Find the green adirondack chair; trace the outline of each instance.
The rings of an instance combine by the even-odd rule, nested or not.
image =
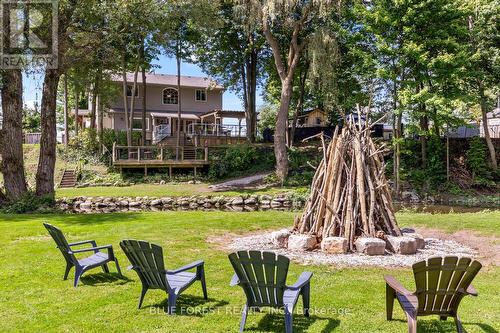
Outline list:
[[[417,316],[438,315],[441,320],[446,320],[448,316],[454,318],[457,330],[460,333],[464,332],[457,311],[463,297],[468,295],[477,296],[477,293],[471,284],[472,281],[479,271],[482,266],[478,261],[473,261],[469,258],[460,258],[453,256],[447,257],[436,257],[430,258],[426,261],[416,263],[412,266],[414,274],[416,286],[416,292],[410,292],[391,276],[385,276],[386,286],[386,299],[387,321],[392,319],[394,299],[397,298],[407,317],[408,323],[409,333],[417,333]]]
[[[291,333],[293,328],[293,310],[297,302],[300,295],[302,295],[305,316],[309,317],[310,295],[310,280],[312,276],[312,272],[303,272],[296,283],[291,286],[286,286],[286,280],[290,261],[287,257],[270,252],[252,251],[239,251],[229,255],[229,259],[235,271],[235,274],[232,279],[230,285],[232,286],[239,285],[244,290],[247,300],[242,313],[242,317],[240,325],[240,332],[243,332],[249,308],[269,307],[283,309],[285,313],[285,329],[286,333]]]
[[[166,270],[163,257],[163,249],[159,246],[145,241],[135,240],[122,240],[119,244],[132,264],[131,268],[138,274],[142,284],[142,289],[137,308],[141,307],[146,292],[150,289],[157,289],[164,290],[168,295],[168,306],[167,311],[169,315],[174,315],[176,311],[176,300],[183,291],[197,281],[201,282],[204,299],[207,300],[207,293],[204,269],[204,263],[201,259],[174,270]],[[196,269],[196,273],[187,272],[192,269]]]
[[[66,280],[72,267],[75,267],[74,287],[77,287],[79,281],[84,272],[94,268],[101,267],[105,273],[109,273],[109,269],[106,263],[114,262],[120,277],[121,275],[121,271],[119,265],[118,260],[114,255],[112,245],[97,246],[96,241],[94,240],[88,240],[71,243],[68,243],[62,231],[56,227],[48,223],[43,223],[45,227],[55,242],[66,261],[66,268],[64,276],[64,280]],[[75,254],[84,253],[87,252],[94,252],[91,256],[81,259],[76,258]],[[93,247],[80,249],[74,249],[73,247],[82,245],[85,244],[89,244]],[[107,253],[100,251],[102,250],[107,250]]]

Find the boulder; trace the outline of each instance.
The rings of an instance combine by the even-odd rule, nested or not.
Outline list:
[[[378,238],[368,237],[359,237],[355,242],[356,252],[362,253],[373,256],[374,255],[385,255],[385,250],[386,244],[384,240]]]
[[[81,203],[80,206],[81,209],[90,209],[92,207],[92,203],[91,201],[88,201]]]
[[[245,200],[245,205],[253,205],[257,204],[257,201],[255,197],[249,197],[249,198]]]
[[[414,233],[409,233],[403,232],[403,236],[407,237],[414,238],[416,242],[416,245],[417,249],[424,249],[425,247],[425,241],[423,237],[419,234],[412,232]]]
[[[286,248],[288,244],[288,239],[291,233],[288,229],[281,229],[283,230],[275,231],[271,233],[272,243],[277,246]]]
[[[131,207],[137,207],[141,206],[141,202],[137,201],[133,201],[129,202],[128,206]]]
[[[189,204],[189,208],[192,209],[197,209],[199,207],[198,203],[194,202],[192,202]]]
[[[155,199],[151,201],[150,204],[152,206],[158,206],[162,205],[162,200],[160,199]]]
[[[270,206],[274,208],[277,207],[282,207],[282,201],[279,201],[275,199],[273,200],[272,200],[270,205],[272,205]]]
[[[127,200],[120,200],[117,204],[119,205],[117,206],[124,207],[125,207],[129,205],[129,201]]]
[[[387,236],[386,244],[387,242],[387,248],[391,251],[395,253],[402,254],[415,254],[417,249],[417,242],[415,238],[402,236],[398,237],[394,236]]]
[[[301,251],[308,250],[312,250],[316,247],[317,243],[317,241],[316,236],[312,235],[300,234],[293,234],[289,236],[288,241],[288,249],[294,251],[292,250]]]
[[[231,202],[231,204],[236,206],[239,205],[243,205],[245,202],[243,198],[241,197],[235,197]]]
[[[346,238],[340,237],[327,237],[323,239],[321,243],[321,247],[322,251],[333,254],[343,254],[347,253],[348,249],[348,241]]]
[[[163,205],[171,205],[173,203],[173,199],[169,197],[163,197],[165,198],[161,198],[161,201]]]

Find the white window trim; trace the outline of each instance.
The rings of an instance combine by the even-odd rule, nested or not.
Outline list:
[[[164,94],[165,90],[170,89],[172,89],[178,92],[179,92],[177,88],[171,87],[167,87],[162,90],[161,99],[162,105],[178,105],[178,103],[177,104],[165,103],[164,102]],[[179,103],[179,93],[178,95],[178,101]]]
[[[208,100],[208,93],[207,89],[203,89],[204,88],[200,89],[195,89],[194,96],[195,102],[197,102],[206,103]],[[204,91],[205,93],[205,100],[198,100],[197,97],[197,91]]]
[[[146,120],[146,131],[150,131],[150,119],[147,115]],[[139,129],[132,128],[133,131],[142,131],[142,128],[137,128]],[[134,117],[134,120],[141,120],[142,122],[142,117]]]
[[[128,88],[130,85],[131,89],[131,93],[132,93],[133,88],[133,84],[131,85],[127,83],[127,98],[132,98],[131,94],[130,96],[128,94]],[[137,96],[135,96],[135,98],[139,98],[140,96],[140,90],[138,85],[137,84],[136,90]]]

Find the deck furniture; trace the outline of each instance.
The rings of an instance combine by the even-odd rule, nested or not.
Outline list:
[[[124,240],[119,243],[132,265],[130,269],[134,269],[141,281],[142,285],[142,289],[138,305],[140,310],[146,292],[150,289],[160,289],[165,291],[168,295],[168,306],[167,313],[173,315],[176,311],[176,301],[180,294],[196,281],[201,281],[204,299],[207,299],[207,294],[204,270],[204,262],[201,260],[196,261],[177,269],[171,270],[165,270],[162,247],[145,241],[135,240]],[[187,272],[192,269],[196,269],[196,273]]]
[[[230,285],[232,286],[239,285],[244,290],[247,300],[243,310],[240,326],[240,333],[244,330],[248,309],[253,308],[269,307],[283,309],[285,314],[285,329],[286,333],[291,333],[293,325],[293,310],[297,302],[300,295],[302,295],[305,316],[309,317],[310,295],[310,280],[312,276],[312,272],[303,272],[296,283],[291,286],[286,286],[286,280],[290,261],[287,257],[270,252],[252,251],[239,251],[229,255],[229,259],[235,271],[235,274],[232,279]]]
[[[64,276],[64,280],[66,280],[72,267],[75,267],[74,287],[77,287],[79,281],[84,272],[97,267],[101,267],[105,273],[109,273],[109,269],[106,263],[115,262],[118,273],[121,275],[121,272],[117,258],[114,255],[112,245],[97,246],[96,241],[94,240],[88,240],[71,243],[68,243],[62,231],[56,227],[48,223],[44,223],[44,225],[55,242],[58,248],[66,261],[66,268]],[[75,254],[84,253],[87,252],[94,252],[91,256],[81,259],[76,258]],[[93,247],[87,248],[73,249],[74,247],[89,243]],[[106,249],[108,253],[100,251]]]
[[[460,258],[453,256],[447,257],[434,257],[427,260],[416,263],[412,266],[416,285],[416,292],[410,292],[391,276],[385,276],[386,286],[386,301],[387,321],[392,319],[394,298],[397,298],[401,306],[407,317],[409,333],[417,333],[417,316],[436,315],[440,316],[440,320],[446,320],[448,316],[454,318],[457,330],[460,333],[464,332],[457,311],[463,297],[468,295],[477,296],[477,293],[471,284],[472,281],[482,266],[478,261],[473,261],[469,258]]]

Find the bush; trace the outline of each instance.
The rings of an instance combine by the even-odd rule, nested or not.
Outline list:
[[[233,145],[235,146],[230,146],[212,149],[210,156],[211,163],[209,168],[208,175],[209,179],[214,180],[239,176],[243,174],[247,174],[274,169],[273,168],[275,163],[274,155],[271,147],[260,147],[249,145]]]
[[[36,193],[29,191],[25,195],[15,202],[6,204],[0,209],[3,213],[10,214],[18,214],[36,212],[52,212],[54,204],[55,203],[53,198],[49,196],[42,197],[36,196]]]
[[[475,185],[489,185],[491,181],[491,172],[487,163],[488,159],[487,152],[487,147],[479,137],[475,137],[470,140],[469,144],[469,148],[466,153],[466,159],[467,165],[470,170],[472,174],[473,181]]]

